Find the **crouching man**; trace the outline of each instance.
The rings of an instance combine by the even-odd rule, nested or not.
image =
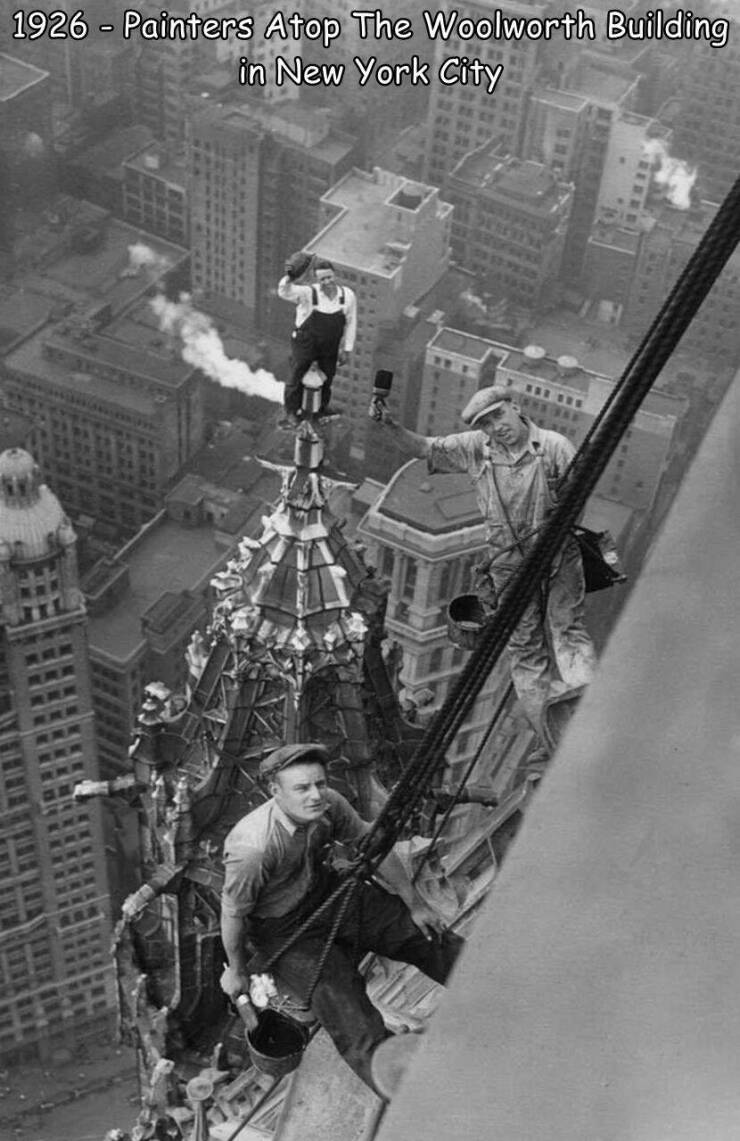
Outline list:
[[[226,837],[224,848],[225,878],[222,899],[222,938],[228,962],[221,979],[222,988],[231,998],[248,993],[250,962],[255,951],[258,969],[321,906],[340,881],[324,859],[328,849],[335,841],[352,846],[371,829],[342,795],[328,787],[326,776],[327,753],[323,745],[296,744],[279,747],[262,762],[259,770],[272,798],[242,818]],[[416,966],[434,981],[444,984],[464,941],[445,929],[437,916],[416,894],[397,855],[392,851],[379,867],[383,877],[398,894],[391,894],[375,884],[362,881],[341,923],[312,996],[311,1009],[351,1068],[372,1088],[371,1059],[376,1046],[389,1035],[381,1016],[369,999],[357,965],[367,952],[374,952]],[[305,1002],[337,910],[331,907],[273,964],[278,981]]]

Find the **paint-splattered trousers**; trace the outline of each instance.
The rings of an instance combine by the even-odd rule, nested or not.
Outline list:
[[[590,683],[596,666],[596,654],[584,621],[585,590],[581,557],[576,540],[568,540],[544,588],[527,608],[508,642],[511,677],[519,700],[534,728],[540,733],[543,709],[550,698]],[[504,590],[515,568],[496,569],[495,560],[489,572],[499,596]]]
[[[364,981],[357,968],[365,953],[374,952],[415,966],[437,983],[445,982],[465,940],[450,931],[429,939],[416,927],[403,901],[374,884],[363,882],[340,925],[312,997],[311,1010],[332,1038],[340,1054],[364,1082],[372,1088],[371,1059],[376,1046],[389,1035],[380,1014],[367,995]],[[313,981],[336,911],[331,910],[277,960],[273,969],[278,982],[303,1001]],[[274,953],[328,894],[326,888],[286,916],[254,922],[249,938],[259,951],[258,961]]]

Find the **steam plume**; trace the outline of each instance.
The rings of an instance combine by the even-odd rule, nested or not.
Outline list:
[[[128,246],[129,262],[128,269],[133,272],[138,272],[143,269],[150,269],[157,275],[164,273],[171,268],[171,262],[163,255],[157,253],[144,243],[139,242]]]
[[[283,403],[283,385],[268,370],[260,369],[253,371],[244,361],[227,357],[218,332],[208,316],[195,309],[188,294],[181,293],[177,302],[169,300],[162,294],[157,294],[150,303],[163,332],[179,338],[182,344],[182,357],[188,363],[198,368],[210,378],[225,387],[237,389],[248,395],[256,395],[273,402]]]
[[[652,159],[658,158],[661,164],[653,177],[657,185],[665,188],[668,201],[679,209],[689,209],[691,203],[690,192],[697,178],[697,170],[681,160],[672,157],[663,143],[658,139],[650,139],[644,143],[643,148],[646,155]]]

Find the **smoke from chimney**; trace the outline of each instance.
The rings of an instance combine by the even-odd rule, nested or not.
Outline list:
[[[165,256],[157,253],[144,243],[139,242],[128,246],[129,261],[128,270],[136,273],[143,269],[150,269],[155,276],[161,275],[171,268],[172,264]]]
[[[160,291],[149,302],[157,318],[160,330],[180,342],[181,358],[224,387],[236,389],[248,395],[256,395],[275,403],[282,403],[284,386],[268,370],[260,369],[253,372],[245,362],[227,356],[219,334],[209,317],[195,308],[188,293],[181,293],[177,301],[171,301]],[[153,278],[160,276],[171,268],[171,262],[163,255],[159,254],[144,243],[138,242],[128,247],[129,261],[126,274],[136,274],[143,270],[150,270]]]
[[[182,345],[181,354],[184,360],[224,387],[237,389],[247,395],[255,395],[276,403],[282,403],[284,386],[268,370],[260,369],[254,371],[243,361],[227,357],[219,334],[209,317],[193,307],[190,296],[184,292],[180,294],[178,301],[171,301],[161,293],[153,297],[150,304],[158,320],[160,329],[168,335],[178,337]]]
[[[644,153],[651,159],[659,158],[660,166],[652,175],[656,184],[665,189],[667,200],[678,209],[689,210],[691,203],[691,190],[697,178],[697,170],[683,161],[670,156],[666,146],[658,139],[646,140],[643,146]]]

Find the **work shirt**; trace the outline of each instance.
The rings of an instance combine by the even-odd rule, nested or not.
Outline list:
[[[330,789],[326,792],[327,806],[322,816],[306,825],[297,824],[288,817],[272,798],[241,819],[228,834],[224,843],[225,878],[222,896],[222,913],[233,917],[263,919],[283,916],[301,903],[318,880],[325,847],[335,841],[351,844],[364,836],[370,828],[340,793]]]
[[[337,290],[333,298],[329,298],[318,285],[297,285],[286,275],[279,281],[277,291],[280,298],[296,303],[296,315],[295,326],[300,329],[313,311],[328,314],[344,313],[345,323],[340,350],[347,352],[353,351],[356,335],[356,317],[357,311],[355,293],[347,287],[337,285]],[[314,305],[314,294],[317,300]]]
[[[489,444],[487,434],[480,430],[472,430],[432,439],[428,451],[429,472],[467,472],[474,486],[479,507],[487,526],[487,536],[492,552],[492,571],[499,565],[512,566],[521,562],[524,553],[538,537],[533,533],[541,526],[556,503],[556,487],[575,453],[573,444],[560,433],[538,427],[527,418],[522,417],[528,428],[528,436],[521,450],[513,454],[495,443]]]

